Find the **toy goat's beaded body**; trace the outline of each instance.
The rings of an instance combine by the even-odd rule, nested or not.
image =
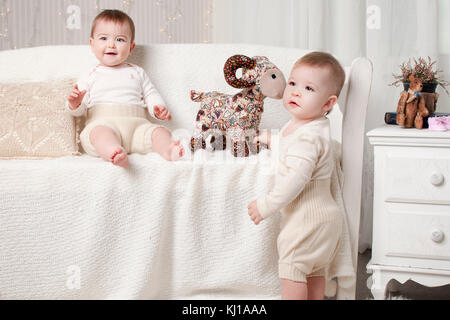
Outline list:
[[[285,81],[280,71],[265,57],[248,58],[239,54],[228,59],[224,68],[225,79],[231,86],[244,89],[239,93],[232,95],[216,92],[203,92],[191,91],[191,100],[202,103],[196,117],[195,130],[191,142],[191,148],[193,152],[200,148],[206,149],[207,142],[211,144],[211,149],[225,149],[227,144],[227,137],[230,139],[233,156],[247,156],[251,153],[258,153],[260,149],[259,143],[253,144],[253,138],[258,134],[265,96],[261,89],[261,80],[263,76],[278,82],[278,86],[284,89]],[[236,79],[236,69],[243,67],[243,75],[241,79]],[[274,96],[280,97],[279,89]]]

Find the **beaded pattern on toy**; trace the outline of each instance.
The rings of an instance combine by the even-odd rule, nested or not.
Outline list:
[[[228,59],[224,67],[224,73],[227,83],[236,88],[244,88],[241,92],[234,95],[230,95],[218,92],[203,92],[191,91],[191,100],[202,103],[197,114],[194,132],[191,141],[191,151],[194,152],[198,149],[222,150],[227,147],[227,137],[231,143],[233,156],[248,156],[259,152],[262,146],[258,143],[253,143],[253,138],[258,135],[265,96],[281,98],[285,85],[285,80],[280,70],[265,57],[258,56],[251,58],[241,55],[235,55]],[[236,77],[236,72],[238,68],[243,68],[241,80]]]

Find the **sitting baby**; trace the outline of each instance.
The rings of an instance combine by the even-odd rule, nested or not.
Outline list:
[[[68,107],[73,116],[79,116],[87,112],[86,125],[80,136],[81,143],[85,151],[92,156],[98,156],[105,160],[122,167],[129,167],[128,153],[138,153],[145,154],[151,151],[157,152],[165,159],[170,161],[177,160],[184,155],[184,149],[178,140],[174,141],[170,131],[163,126],[154,124],[147,120],[146,105],[151,116],[161,120],[171,120],[171,116],[158,92],[143,69],[136,65],[125,62],[135,48],[135,28],[132,19],[126,14],[118,10],[103,10],[94,20],[92,25],[90,43],[93,52],[100,63],[79,80],[68,98]]]

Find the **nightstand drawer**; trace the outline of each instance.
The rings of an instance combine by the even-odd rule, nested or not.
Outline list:
[[[442,213],[430,213],[394,211],[389,210],[387,213],[386,248],[385,255],[390,256],[431,259],[440,260],[450,260],[450,207]]]
[[[426,154],[427,150],[423,150],[421,153],[413,155],[405,155],[405,157],[397,155],[386,157],[386,165],[384,189],[384,200],[391,202],[404,202],[421,203],[444,204],[450,204],[450,155],[448,158],[444,157],[428,158]]]

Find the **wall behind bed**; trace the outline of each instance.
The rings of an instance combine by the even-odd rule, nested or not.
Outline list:
[[[213,0],[50,0],[0,0],[0,50],[49,45],[74,44],[72,45],[88,44],[92,19],[103,9],[118,9],[128,13],[132,18],[136,26],[136,43],[143,45],[155,43],[207,43],[211,41],[212,35]]]

